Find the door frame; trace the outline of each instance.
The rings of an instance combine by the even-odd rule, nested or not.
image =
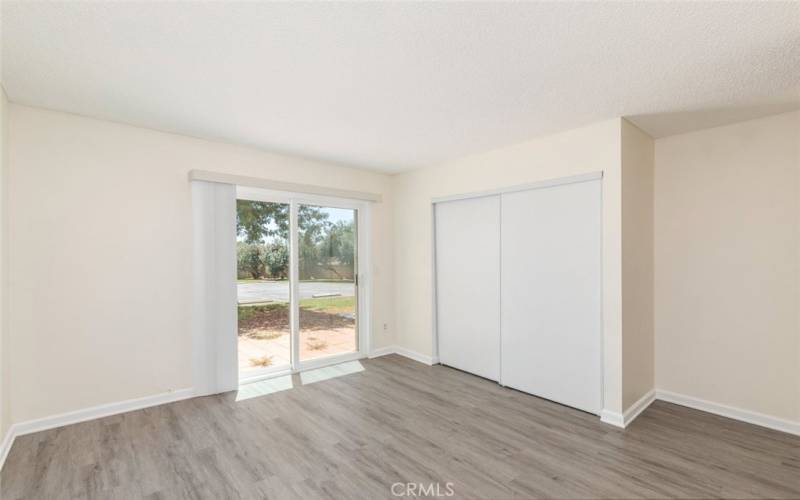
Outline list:
[[[367,357],[371,343],[371,305],[372,299],[371,272],[371,205],[368,201],[319,195],[278,191],[255,187],[236,185],[236,199],[289,204],[290,211],[289,237],[290,255],[290,297],[299,297],[298,273],[299,269],[297,217],[297,207],[302,204],[334,208],[356,210],[356,267],[355,272],[357,300],[356,323],[357,351],[303,361],[299,360],[299,301],[290,299],[291,349],[291,363],[288,369],[284,367],[268,368],[261,372],[240,380],[241,384],[332,365]]]

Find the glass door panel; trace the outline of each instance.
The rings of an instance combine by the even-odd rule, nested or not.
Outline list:
[[[299,360],[304,361],[323,357],[356,352],[358,348],[357,323],[357,210],[299,204],[297,208],[299,325]]]
[[[291,367],[290,278],[289,227],[289,204],[239,199],[237,203],[237,260],[238,340],[239,379],[243,380]]]

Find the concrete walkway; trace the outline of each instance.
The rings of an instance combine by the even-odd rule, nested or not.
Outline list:
[[[240,284],[237,285],[238,298],[239,302],[253,302],[261,300],[268,301],[283,301],[285,302],[289,300],[289,281],[280,281],[278,282],[259,282]],[[301,299],[310,298],[316,295],[329,294],[338,294],[342,296],[355,296],[355,285],[351,282],[300,282],[299,290]]]

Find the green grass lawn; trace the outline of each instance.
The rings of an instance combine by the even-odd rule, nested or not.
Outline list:
[[[356,301],[354,296],[338,296],[334,297],[325,297],[302,299],[299,306],[303,309],[319,312],[323,312],[332,314],[347,313],[351,313],[355,312],[355,307]]]
[[[334,297],[323,297],[302,299],[300,302],[301,309],[311,311],[330,314],[354,313],[356,305],[356,298],[352,296],[347,297],[338,296]],[[238,308],[238,317],[239,321],[246,321],[258,314],[264,312],[288,308],[288,302],[272,302],[272,303],[253,305],[240,305]]]
[[[284,302],[275,302],[273,303],[254,305],[241,305],[237,307],[238,315],[238,319],[240,322],[249,320],[259,314],[259,313],[271,311],[276,311],[288,308],[288,303]]]
[[[257,283],[276,282],[284,282],[289,280],[277,280],[261,279],[245,278],[243,279],[237,279],[237,284],[253,284]]]
[[[354,281],[353,280],[339,279],[312,279],[310,280],[300,280],[300,283],[353,283]]]
[[[242,279],[237,279],[237,284],[249,284],[271,282],[287,282],[288,280],[259,279],[248,278],[244,278]],[[353,283],[353,280],[320,279],[313,280],[300,280],[300,283]]]

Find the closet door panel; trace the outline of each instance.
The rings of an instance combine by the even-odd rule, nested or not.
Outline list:
[[[496,381],[499,377],[500,340],[499,336],[500,224],[500,195],[439,203],[435,205],[436,288],[438,353],[441,363]]]
[[[599,413],[602,406],[601,331],[601,186],[599,180],[595,180],[517,192],[502,195],[502,219],[501,384],[593,413]]]

